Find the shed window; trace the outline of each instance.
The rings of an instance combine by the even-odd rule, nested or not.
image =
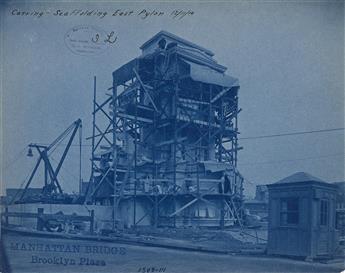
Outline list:
[[[280,202],[280,224],[283,225],[297,225],[299,222],[299,205],[298,198],[282,198]]]
[[[328,224],[329,212],[329,201],[327,200],[321,200],[320,203],[320,225],[325,226],[329,225]]]

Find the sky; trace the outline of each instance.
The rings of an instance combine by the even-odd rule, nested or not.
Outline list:
[[[247,196],[253,195],[256,184],[269,184],[301,170],[329,182],[344,181],[344,130],[281,137],[244,139],[249,137],[307,131],[344,128],[344,5],[343,1],[293,2],[201,2],[87,2],[24,2],[9,1],[1,6],[1,139],[1,188],[22,186],[35,163],[35,158],[26,157],[28,143],[50,143],[74,121],[80,117],[83,123],[82,178],[88,181],[90,174],[90,142],[84,139],[91,134],[92,115],[93,77],[97,76],[97,100],[106,99],[106,89],[112,85],[112,72],[123,64],[140,55],[140,46],[160,30],[168,31],[213,51],[218,62],[229,68],[226,73],[240,80],[239,105],[242,109],[239,115],[240,144],[244,149],[239,152],[238,167],[245,179],[245,192]],[[75,26],[90,26],[106,33],[113,31],[118,37],[117,41],[98,54],[78,55],[66,44],[65,37]],[[79,149],[77,140],[72,147],[61,172],[62,187],[68,192],[78,191],[78,157]],[[55,13],[71,12],[75,9],[106,12],[108,16],[54,16]],[[192,15],[179,19],[169,15],[173,10],[192,11]],[[145,19],[136,15],[144,9],[148,12],[164,12],[162,16],[149,16]],[[133,16],[109,16],[117,9],[124,11],[133,11]],[[42,16],[16,14],[25,12],[32,14],[44,12]],[[59,160],[59,148],[53,160]],[[32,186],[41,185],[38,178]]]

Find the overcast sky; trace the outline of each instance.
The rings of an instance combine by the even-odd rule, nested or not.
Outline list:
[[[10,187],[19,186],[26,178],[35,162],[33,158],[25,157],[28,143],[49,143],[75,120],[80,117],[83,121],[83,137],[91,135],[93,76],[97,76],[98,99],[104,99],[106,90],[112,83],[112,71],[140,54],[139,46],[159,31],[166,30],[209,49],[215,53],[215,60],[229,68],[227,74],[240,79],[239,103],[242,110],[239,120],[240,138],[256,136],[328,129],[344,127],[344,6],[342,1],[292,3],[272,2],[194,3],[111,3],[91,4],[69,3],[51,4],[47,3],[25,4],[11,2],[1,7],[2,60],[2,142],[1,183]],[[304,171],[330,182],[344,180],[344,131],[329,132],[271,138],[241,140],[240,144],[245,148],[239,154],[239,169],[246,179],[245,189],[247,194],[252,194],[256,184],[271,183],[299,171]],[[93,26],[108,33],[114,30],[118,37],[116,43],[97,55],[80,56],[74,53],[66,46],[64,35],[74,27],[81,25]],[[74,9],[106,11],[110,13],[117,9],[138,12],[143,9],[164,12],[164,16],[152,16],[144,20],[138,16],[116,17],[52,16],[59,9],[66,12]],[[62,185],[67,192],[76,191],[78,187],[78,146],[73,146],[61,173]],[[83,146],[83,179],[88,181],[90,173],[90,147]],[[194,14],[178,20],[167,15],[174,9],[191,10]],[[35,16],[10,15],[15,11],[49,11],[51,15]],[[38,180],[32,186],[39,186]],[[86,146],[91,142],[83,141]]]

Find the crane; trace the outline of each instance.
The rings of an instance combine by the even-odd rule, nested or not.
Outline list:
[[[29,178],[18,200],[15,201],[17,194],[14,197],[11,203],[25,203],[25,196],[32,181],[36,174],[38,169],[42,162],[44,166],[44,185],[41,194],[44,199],[48,200],[54,196],[61,196],[64,194],[59,181],[58,176],[59,173],[76,134],[78,130],[81,130],[82,126],[81,118],[75,121],[62,133],[49,145],[44,145],[31,143],[29,146],[28,156],[33,156],[32,148],[38,152],[39,157],[38,158],[35,166],[29,177]],[[68,135],[70,135],[69,139],[56,168],[54,168],[50,160],[49,156],[57,147]],[[21,190],[18,190],[18,194]]]

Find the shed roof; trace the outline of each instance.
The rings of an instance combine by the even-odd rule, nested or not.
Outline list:
[[[292,183],[311,182],[319,182],[326,183],[326,182],[305,172],[298,172],[296,173],[295,173],[274,183],[275,184],[283,184]]]
[[[272,189],[277,189],[284,188],[288,187],[288,188],[292,187],[292,188],[301,186],[302,187],[316,186],[320,186],[324,188],[335,190],[337,189],[337,186],[331,183],[328,183],[316,177],[304,172],[298,172],[291,175],[272,184],[268,184],[267,186],[269,190]]]

